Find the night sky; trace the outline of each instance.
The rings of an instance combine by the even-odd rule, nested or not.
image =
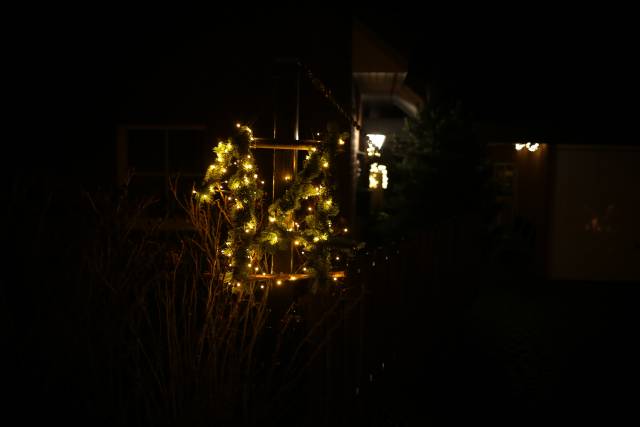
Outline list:
[[[632,30],[622,11],[550,8],[537,4],[523,7],[519,10],[498,9],[460,10],[455,13],[434,9],[402,16],[402,8],[398,6],[396,26],[385,25],[388,16],[367,11],[363,17],[396,46],[408,45],[410,63],[409,82],[417,88],[431,83],[435,89],[461,101],[477,120],[491,121],[505,125],[513,124],[525,129],[539,129],[540,138],[558,142],[597,143],[628,143],[634,115],[633,93],[637,93],[637,84],[634,80],[633,39]]]
[[[18,155],[26,155],[33,148],[44,155],[33,160],[41,166],[52,165],[53,158],[77,168],[98,151],[102,157],[111,155],[114,125],[125,120],[133,110],[138,120],[161,121],[169,117],[194,121],[204,120],[233,121],[246,110],[253,94],[264,90],[268,73],[267,58],[276,55],[306,56],[308,60],[344,35],[352,16],[358,17],[410,59],[409,83],[421,94],[426,86],[448,98],[459,100],[475,119],[528,130],[534,136],[554,142],[614,143],[633,141],[634,99],[637,87],[634,77],[632,29],[622,11],[570,10],[529,6],[519,10],[452,10],[397,4],[393,5],[298,11],[289,6],[235,10],[200,10],[184,8],[128,9],[73,11],[60,9],[33,15],[21,14],[8,50],[10,112],[21,134]],[[321,75],[329,75],[337,67],[325,61],[314,66]],[[166,118],[154,111],[159,104],[171,106],[163,109]],[[95,166],[88,166],[81,173],[95,171]],[[337,55],[336,64],[345,59]]]

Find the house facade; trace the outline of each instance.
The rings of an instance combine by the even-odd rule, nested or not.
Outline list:
[[[265,37],[243,51],[232,50],[204,54],[216,43],[203,40],[192,51],[192,57],[170,73],[158,71],[158,76],[143,82],[120,108],[116,139],[116,178],[119,185],[128,182],[130,193],[157,197],[156,215],[176,211],[166,183],[179,176],[179,191],[187,195],[194,183],[198,183],[212,156],[211,148],[217,139],[228,135],[236,121],[249,125],[258,137],[282,144],[298,144],[319,139],[331,122],[352,136],[340,150],[336,167],[337,194],[344,219],[357,229],[358,215],[383,202],[383,181],[393,183],[393,173],[369,155],[368,149],[379,150],[367,135],[385,137],[401,132],[406,117],[414,117],[425,102],[406,82],[409,67],[406,59],[362,23],[346,18],[331,28],[319,25],[317,33],[302,31],[306,24],[270,32],[271,24],[264,23]],[[514,228],[527,247],[533,270],[543,277],[555,279],[598,280],[639,280],[640,239],[636,218],[640,217],[638,195],[638,149],[633,145],[578,145],[516,131],[499,133],[478,131],[487,142],[502,209],[499,221]],[[301,153],[265,153],[261,169],[266,176],[280,176],[293,171]],[[281,157],[277,171],[273,168],[275,157]],[[269,190],[275,195],[273,183]]]
[[[553,280],[612,281],[626,282],[640,280],[640,227],[637,220],[640,216],[640,172],[637,167],[640,162],[640,149],[633,145],[608,145],[554,144],[521,140],[517,142],[488,144],[499,192],[499,199],[502,203],[501,221],[514,227],[528,250],[523,252],[523,256],[529,256],[533,270],[540,276]]]
[[[242,58],[236,61],[235,68],[253,67],[252,71],[240,71],[238,78],[217,75],[201,84],[201,93],[211,94],[211,105],[207,105],[202,94],[194,95],[193,107],[184,100],[170,104],[171,98],[147,93],[150,89],[144,83],[130,105],[125,105],[117,127],[116,162],[116,179],[119,185],[127,183],[130,192],[135,196],[153,195],[157,200],[155,215],[173,215],[177,209],[166,184],[178,178],[179,193],[190,194],[192,184],[199,182],[212,157],[211,149],[218,138],[229,135],[237,121],[252,127],[255,136],[263,142],[295,146],[318,142],[331,123],[342,131],[350,132],[351,138],[339,151],[335,170],[336,193],[344,220],[356,227],[357,209],[368,209],[369,205],[357,206],[357,189],[368,176],[367,134],[391,135],[401,130],[406,117],[415,116],[424,101],[405,84],[408,68],[407,61],[363,24],[349,21],[340,31],[319,30],[317,34],[301,36],[299,40],[278,44],[277,35],[270,34],[259,44],[279,46],[270,50],[253,50],[256,59]],[[302,152],[273,151],[258,153],[260,169],[267,178],[267,193],[276,196],[284,189],[278,188],[278,178],[292,174],[303,159]],[[225,84],[238,86],[238,99],[231,99],[233,91],[226,93],[219,103],[214,97]],[[253,79],[251,92],[242,90],[249,79]],[[176,84],[174,76],[163,76],[157,78]],[[159,99],[163,101],[148,105],[148,99]],[[382,192],[380,188],[371,192],[381,198]],[[204,62],[205,67],[215,67],[214,63]]]

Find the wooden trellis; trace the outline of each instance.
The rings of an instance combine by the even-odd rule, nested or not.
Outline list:
[[[299,61],[292,59],[278,59],[276,63],[275,73],[273,77],[274,86],[273,123],[273,138],[254,138],[250,146],[255,152],[255,156],[261,170],[272,172],[271,181],[268,185],[272,202],[284,195],[297,173],[301,160],[300,155],[312,150],[324,141],[312,139],[300,139],[300,108],[301,78],[308,78],[315,89],[336,106],[338,112],[349,119],[347,112],[336,102],[328,89],[305,67]],[[272,257],[269,274],[255,274],[248,277],[253,280],[265,279],[286,280],[306,279],[311,276],[300,271],[301,261],[292,242],[288,249],[278,250]],[[344,277],[344,271],[335,271],[330,273],[330,277],[336,279]],[[260,162],[265,160],[271,164],[265,164],[261,167]]]
[[[260,157],[259,151],[271,151],[273,165],[271,187],[271,195],[272,201],[283,195],[291,183],[292,179],[298,172],[298,160],[299,152],[307,152],[313,150],[324,141],[318,140],[295,140],[282,143],[277,140],[262,138],[254,138],[250,148],[257,151],[256,158]],[[278,251],[273,255],[269,274],[257,274],[249,275],[250,280],[290,280],[307,279],[312,275],[304,273],[297,273],[296,265],[298,261],[294,245],[290,244],[290,249]],[[345,277],[345,271],[334,271],[329,274],[335,280]],[[287,176],[291,179],[283,179]]]

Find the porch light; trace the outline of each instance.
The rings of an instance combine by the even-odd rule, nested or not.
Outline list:
[[[386,137],[386,135],[382,134],[367,134],[366,136],[368,137],[370,142],[379,150],[380,150],[385,141]]]
[[[371,157],[380,157],[380,151],[383,144],[387,136],[383,134],[367,134],[367,155]]]
[[[534,152],[538,150],[540,146],[540,144],[536,142],[536,143],[527,142],[525,143],[515,143],[515,148],[518,152],[519,151],[523,150],[525,147],[529,152]]]

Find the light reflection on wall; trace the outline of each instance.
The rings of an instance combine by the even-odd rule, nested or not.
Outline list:
[[[603,232],[608,233],[616,231],[614,225],[613,227],[615,204],[609,204],[602,214],[598,214],[595,212],[591,212],[585,224],[585,232],[599,233]]]

